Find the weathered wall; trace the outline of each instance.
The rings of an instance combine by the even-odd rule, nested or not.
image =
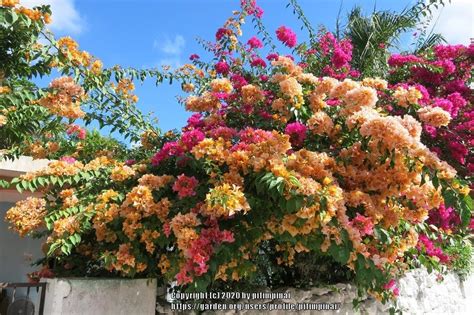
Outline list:
[[[466,281],[461,282],[458,276],[452,273],[444,276],[444,281],[438,283],[436,274],[430,274],[424,269],[418,269],[410,272],[397,282],[400,292],[398,300],[398,307],[406,314],[473,314],[474,306],[474,276],[470,276]],[[287,303],[297,304],[308,303],[314,305],[320,303],[340,303],[340,308],[337,312],[333,311],[307,311],[292,312],[287,310],[261,311],[250,310],[246,311],[223,311],[218,314],[245,314],[249,315],[266,314],[278,315],[291,314],[316,314],[320,315],[333,314],[385,314],[389,312],[390,305],[383,305],[372,298],[365,299],[359,311],[353,311],[352,302],[356,294],[355,286],[348,284],[338,284],[327,288],[315,288],[305,291],[291,288],[274,292],[289,292],[290,299],[272,300],[241,300],[237,302],[242,305],[252,303],[283,304]],[[162,314],[173,314],[168,305],[158,305],[157,309]],[[206,312],[203,314],[215,314],[212,312]]]
[[[98,314],[105,315],[129,315],[134,314],[153,315],[156,297],[156,280],[142,279],[101,279],[99,280],[82,278],[60,279],[46,279],[47,285],[44,314],[53,315],[94,315]]]

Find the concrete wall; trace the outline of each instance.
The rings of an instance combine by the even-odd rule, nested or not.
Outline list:
[[[94,315],[98,314],[105,315],[154,315],[157,287],[156,280],[144,279],[99,279],[101,280],[82,278],[60,278],[58,279],[46,279],[47,285],[44,314],[53,315]]]
[[[315,288],[308,290],[302,290],[291,288],[276,290],[272,293],[287,293],[286,298],[278,299],[265,298],[259,299],[241,299],[233,304],[241,308],[241,311],[230,310],[230,306],[224,306],[228,309],[217,312],[221,314],[235,314],[258,315],[262,314],[281,315],[291,314],[300,315],[316,314],[320,315],[337,314],[367,314],[372,315],[389,313],[389,308],[393,305],[383,305],[372,298],[366,298],[358,311],[353,310],[352,302],[356,295],[356,288],[350,284],[337,284],[332,286]],[[474,314],[474,276],[472,275],[462,282],[456,274],[452,273],[445,275],[442,282],[438,282],[436,274],[430,274],[424,269],[417,269],[411,271],[398,281],[400,292],[398,299],[398,308],[405,314],[441,314],[445,315],[454,314],[464,315]],[[159,314],[185,314],[175,310],[183,308],[174,307],[174,312],[168,303],[162,302],[157,307]],[[159,301],[169,300],[170,294],[165,291],[161,290],[163,296],[159,297]],[[337,311],[324,310],[328,305],[337,303]],[[302,309],[307,308],[298,312],[288,310],[289,304]],[[257,306],[267,310],[250,310],[250,304],[260,304]],[[202,314],[216,314],[212,311],[206,311]],[[221,305],[230,302],[225,300],[220,300]],[[283,308],[286,304],[287,309],[274,310],[279,307]],[[316,310],[319,306],[323,310]],[[192,303],[191,299],[188,304]]]

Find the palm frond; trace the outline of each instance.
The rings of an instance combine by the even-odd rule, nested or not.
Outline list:
[[[427,37],[423,39],[423,41],[418,43],[413,52],[413,54],[419,54],[425,52],[425,51],[430,49],[437,45],[444,43],[447,43],[446,39],[440,34],[438,33],[432,33]]]
[[[386,68],[386,50],[381,48],[381,44],[388,46],[394,46],[398,44],[400,35],[410,29],[414,28],[417,24],[417,16],[412,8],[405,8],[402,12],[398,13],[387,11],[374,11],[370,16],[364,16],[360,7],[355,7],[350,12],[348,16],[348,23],[346,27],[345,35],[352,40],[353,48],[353,65],[362,72],[363,75],[382,75]]]

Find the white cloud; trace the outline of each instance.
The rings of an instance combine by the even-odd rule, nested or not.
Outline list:
[[[181,57],[181,53],[182,53],[186,43],[184,37],[178,34],[179,35],[175,35],[174,39],[167,38],[163,41],[155,40],[153,43],[153,48],[158,50],[162,52],[164,56],[158,63],[161,66],[170,66],[173,68],[177,68],[182,66]]]
[[[445,6],[434,12],[432,17],[433,21],[430,25],[435,25],[434,31],[442,34],[450,44],[469,44],[471,38],[474,38],[474,0],[451,0],[451,4],[449,1],[445,1]]]
[[[51,6],[52,12],[52,22],[49,27],[54,31],[67,32],[75,34],[79,34],[83,29],[84,24],[82,19],[75,5],[74,0],[22,0],[20,4],[27,7],[32,7],[47,4]]]
[[[160,42],[157,40],[155,40],[153,45],[154,47],[159,49],[163,52],[170,55],[180,55],[185,45],[185,40],[183,36],[181,35],[176,35],[174,39],[172,40],[168,38],[164,41],[164,43]]]

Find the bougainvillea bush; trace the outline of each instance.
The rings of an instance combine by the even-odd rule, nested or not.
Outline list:
[[[274,31],[284,53],[278,53],[267,32],[261,40],[257,35],[241,41],[241,26],[246,18],[253,18],[261,28],[262,11],[253,1],[245,2],[217,32],[215,42],[202,42],[214,57],[208,63],[193,53],[190,63],[169,76],[178,78],[189,95],[182,99],[185,108],[193,113],[180,132],[168,132],[162,135],[152,130],[143,132],[140,149],[126,160],[102,155],[86,160],[65,155],[51,162],[47,168],[13,180],[18,189],[40,190],[45,197],[22,200],[7,212],[7,219],[19,235],[45,236],[43,265],[55,275],[157,277],[164,282],[175,281],[184,289],[197,291],[255,286],[310,285],[346,280],[356,283],[361,294],[369,293],[384,301],[398,294],[394,279],[408,270],[422,265],[440,272],[465,268],[469,261],[472,201],[469,195],[469,153],[459,155],[441,143],[458,143],[472,153],[472,139],[468,136],[472,116],[471,83],[472,47],[438,46],[424,56],[392,56],[389,63],[392,70],[386,79],[363,77],[351,66],[352,46],[348,39],[339,39],[332,33],[322,32],[310,43],[300,43],[296,33],[284,25]],[[141,72],[123,71],[124,75]],[[145,70],[144,76],[154,74]]]

